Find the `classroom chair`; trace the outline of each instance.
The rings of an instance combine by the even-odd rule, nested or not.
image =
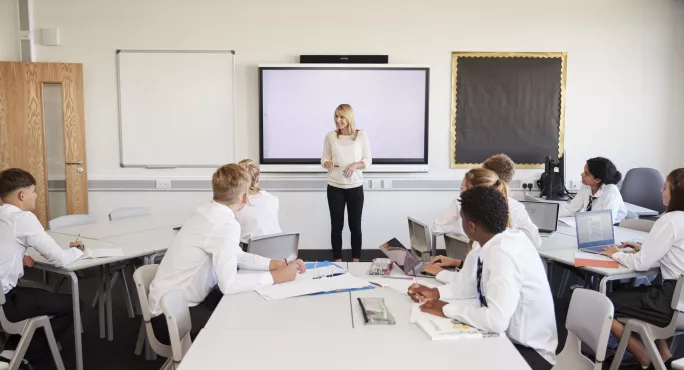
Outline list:
[[[5,333],[12,335],[20,335],[21,338],[14,352],[13,357],[10,361],[9,366],[9,370],[17,370],[22,363],[24,355],[28,348],[32,338],[36,330],[42,327],[45,332],[45,335],[57,369],[60,370],[65,370],[65,369],[57,343],[52,330],[48,316],[40,316],[17,322],[11,322],[5,317],[3,305],[6,303],[4,292],[0,291],[0,326]]]
[[[148,350],[151,348],[156,354],[168,358],[161,369],[163,370],[168,368],[173,362],[173,354],[171,345],[166,345],[159,342],[155,336],[151,322],[152,316],[149,306],[148,295],[149,291],[149,287],[156,274],[159,265],[154,264],[152,265],[145,265],[140,267],[134,272],[133,277],[138,295],[141,310],[143,318],[140,329],[136,346],[135,353],[140,355],[144,346]],[[152,356],[148,353],[147,359],[152,359]]]
[[[601,370],[606,356],[606,352],[614,310],[612,302],[604,295],[595,291],[586,289],[575,289],[572,296],[566,321],[566,327],[568,331],[567,338],[562,351],[557,357],[553,370]],[[593,349],[595,355],[595,363],[581,353],[582,343]],[[592,310],[586,310],[589,306]]]
[[[167,369],[175,370],[190,347],[192,343],[190,332],[192,327],[190,313],[188,304],[181,291],[174,290],[165,294],[162,298],[160,303],[163,313],[167,319],[167,324],[169,332],[169,336],[172,349],[172,366]]]
[[[646,232],[650,232],[655,222],[651,220],[639,219],[627,219],[623,220],[619,223],[619,227],[631,229]]]
[[[417,220],[411,217],[408,217],[408,224],[410,240],[410,247],[421,260],[426,261],[430,261],[431,257],[436,256],[436,247],[434,242],[428,225]]]
[[[145,207],[127,207],[125,208],[120,208],[110,212],[109,216],[109,220],[112,221],[123,219],[137,217],[151,214],[149,208]]]
[[[53,230],[76,226],[80,226],[85,225],[92,224],[96,223],[96,219],[92,216],[87,214],[72,214],[58,217],[48,221],[48,229]]]
[[[682,291],[684,287],[684,277],[680,277],[677,282],[671,306],[675,310],[671,322],[665,327],[659,327],[640,320],[631,318],[616,318],[625,324],[623,335],[612,363],[609,370],[618,370],[626,349],[628,339],[633,332],[639,334],[641,340],[649,353],[652,364],[657,370],[665,370],[666,368],[664,363],[654,342],[657,339],[666,339],[684,333],[684,316],[682,313],[684,310],[684,295]],[[677,341],[673,339],[673,345]]]
[[[684,370],[684,358],[682,358],[672,362],[671,365],[672,369],[677,370]]]
[[[662,197],[660,191],[664,185],[664,179],[660,172],[651,168],[634,168],[627,171],[620,190],[623,200],[626,202],[657,211],[659,213],[664,212],[666,208],[662,203]]]
[[[446,252],[446,257],[458,259],[464,261],[466,257],[470,250],[470,246],[468,238],[458,235],[454,235],[444,234],[444,241]]]
[[[284,259],[293,260],[297,258],[300,233],[280,233],[252,238],[248,241],[247,252],[275,260],[283,261]]]

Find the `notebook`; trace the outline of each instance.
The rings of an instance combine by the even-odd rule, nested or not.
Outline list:
[[[433,340],[463,339],[464,338],[482,338],[488,336],[497,336],[499,334],[485,333],[476,328],[456,320],[432,315],[421,311],[420,310],[421,303],[414,303],[412,307],[410,318],[410,322],[417,325],[420,328]]]
[[[609,257],[602,255],[596,254],[577,251],[575,254],[575,267],[590,267],[613,268],[618,268],[618,262]]]
[[[342,291],[352,289],[359,289],[367,287],[371,284],[368,281],[354,276],[349,273],[346,273],[341,275],[329,277],[325,277],[320,279],[303,279],[265,287],[257,289],[256,292],[267,300],[290,298],[324,292]]]

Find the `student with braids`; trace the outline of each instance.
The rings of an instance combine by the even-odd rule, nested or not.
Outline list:
[[[557,335],[553,300],[543,264],[536,249],[523,232],[507,228],[509,213],[506,198],[498,191],[489,187],[474,187],[461,194],[461,206],[460,211],[463,231],[471,239],[482,245],[477,264],[475,287],[477,301],[465,300],[455,300],[448,303],[439,299],[455,299],[451,284],[432,289],[421,285],[412,285],[407,292],[415,302],[424,301],[421,310],[435,315],[456,319],[485,331],[506,334],[533,370],[549,370],[555,363],[555,352],[557,345]]]
[[[665,327],[670,323],[674,312],[671,305],[677,281],[684,273],[684,167],[671,172],[667,177],[662,193],[663,204],[667,206],[667,211],[656,222],[641,246],[635,243],[628,242],[618,247],[612,246],[605,249],[604,254],[635,271],[646,271],[655,266],[660,268],[663,284],[656,283],[657,278],[652,285],[635,287],[607,294],[616,309],[611,331],[618,339],[622,337],[624,326],[617,318],[636,318],[660,327]],[[627,347],[645,369],[651,362],[647,351],[636,335],[629,339]],[[656,345],[668,369],[672,358],[667,342],[663,340],[657,340]],[[621,251],[626,247],[632,247],[630,252]]]

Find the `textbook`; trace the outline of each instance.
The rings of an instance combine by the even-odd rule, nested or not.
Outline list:
[[[412,309],[410,317],[410,322],[415,324],[420,328],[433,340],[461,339],[466,338],[481,338],[485,337],[498,336],[498,334],[484,332],[476,328],[456,320],[437,316],[420,311],[420,307],[423,303],[414,303]]]

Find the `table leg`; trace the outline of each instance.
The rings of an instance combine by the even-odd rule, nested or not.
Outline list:
[[[112,282],[109,278],[110,274],[110,269],[108,264],[105,268],[107,272],[106,271],[107,276],[106,287],[106,312],[107,326],[108,340],[113,342],[113,324],[112,301]]]
[[[82,334],[82,325],[80,307],[79,288],[77,275],[73,272],[69,272],[67,275],[69,276],[72,282],[72,300],[73,306],[74,328],[76,359],[76,370],[83,370],[84,367],[83,362]]]
[[[100,338],[104,339],[106,335],[105,330],[105,291],[106,283],[109,279],[105,266],[101,266],[101,273],[103,277],[100,283],[100,288],[98,292],[99,296],[99,307],[98,307]]]

